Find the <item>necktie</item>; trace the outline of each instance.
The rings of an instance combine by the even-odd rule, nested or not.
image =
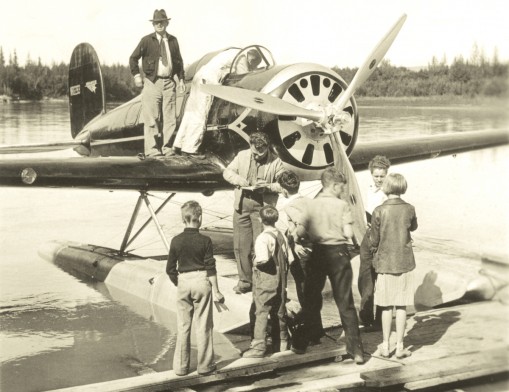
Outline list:
[[[163,38],[161,38],[160,43],[160,54],[161,52],[162,63],[165,67],[168,66],[168,59],[166,50],[166,46]]]

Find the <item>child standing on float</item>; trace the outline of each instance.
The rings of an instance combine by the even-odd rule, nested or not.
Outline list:
[[[387,200],[373,211],[371,223],[370,242],[375,252],[373,264],[378,275],[375,287],[375,305],[382,307],[382,322],[383,340],[380,350],[380,355],[387,358],[390,354],[389,339],[391,332],[393,313],[393,308],[396,308],[396,334],[397,340],[396,357],[400,359],[411,355],[410,351],[404,348],[403,341],[406,324],[406,306],[413,304],[413,288],[411,271],[415,269],[415,263],[410,232],[416,230],[418,225],[414,207],[399,197],[406,192],[407,182],[401,174],[388,174],[382,186],[382,191],[388,196]]]

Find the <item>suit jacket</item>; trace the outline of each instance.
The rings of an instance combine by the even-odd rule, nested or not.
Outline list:
[[[129,58],[130,69],[133,77],[141,72],[138,63],[140,58],[142,58],[142,68],[143,72],[148,79],[154,82],[157,76],[160,55],[160,45],[155,32],[141,38],[138,45]],[[184,79],[184,71],[183,62],[178,43],[177,38],[167,33],[168,41],[168,45],[170,50],[172,66],[172,70],[171,79],[176,74],[180,79]]]
[[[241,208],[242,196],[242,190],[240,186],[242,179],[247,179],[248,177],[252,154],[250,149],[240,151],[237,155],[224,171],[223,174],[224,179],[236,187],[234,191],[235,200],[234,201],[234,207],[238,212]],[[269,192],[264,192],[263,197],[264,205],[268,204],[273,205],[277,204],[278,195],[282,190],[280,185],[276,182],[277,178],[284,170],[283,164],[280,158],[276,156],[273,152],[269,150],[266,162],[263,164],[264,170],[264,175],[263,179],[269,184]]]
[[[371,221],[371,229],[369,233],[371,246],[377,250],[374,256],[373,264],[377,273],[388,273],[395,274],[409,272],[415,268],[415,263],[410,232],[416,230],[418,226],[416,217],[415,208],[398,197],[397,199],[388,199],[381,205],[374,209]]]

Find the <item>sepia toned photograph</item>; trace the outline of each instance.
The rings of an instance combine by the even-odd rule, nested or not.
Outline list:
[[[509,390],[509,85],[509,34],[506,1],[425,0],[361,0],[187,1],[22,0],[3,3],[0,18],[0,392],[75,391],[194,391],[198,392],[283,391],[437,391],[492,392]]]

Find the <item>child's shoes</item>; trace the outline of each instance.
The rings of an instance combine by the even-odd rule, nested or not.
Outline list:
[[[242,357],[245,358],[263,358],[265,355],[265,350],[254,348],[250,348],[242,354]]]
[[[407,349],[402,347],[397,347],[396,352],[396,358],[398,359],[402,359],[408,357],[409,357],[413,354]]]
[[[379,350],[380,356],[384,358],[388,358],[390,357],[390,353],[389,344],[387,343],[383,343],[378,346]]]

